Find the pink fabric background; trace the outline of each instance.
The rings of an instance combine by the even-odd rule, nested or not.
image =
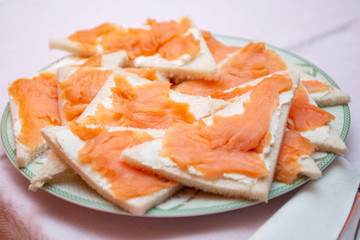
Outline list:
[[[0,110],[4,109],[8,101],[7,84],[12,80],[32,74],[56,59],[66,55],[64,51],[48,50],[48,38],[68,35],[75,30],[94,26],[106,21],[118,23],[128,26],[140,26],[150,17],[162,20],[176,18],[186,15],[191,16],[199,28],[209,30],[214,33],[264,41],[297,54],[317,65],[332,77],[342,89],[350,93],[352,100],[350,104],[352,123],[347,143],[350,152],[346,157],[356,170],[360,170],[358,158],[360,154],[360,132],[359,128],[360,116],[359,78],[360,74],[360,2],[356,0],[336,1],[313,1],[309,0],[297,1],[276,0],[272,1],[191,1],[187,0],[179,1],[89,1],[6,0],[0,2],[0,80],[3,87],[0,88]],[[289,193],[271,201],[267,204],[261,204],[247,208],[220,214],[190,218],[166,219],[130,217],[110,214],[84,208],[55,197],[41,190],[36,193],[27,190],[29,182],[9,162],[2,147],[0,149],[0,239],[170,239],[247,239],[298,190]]]

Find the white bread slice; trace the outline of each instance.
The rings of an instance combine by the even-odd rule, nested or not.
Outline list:
[[[331,152],[342,155],[346,155],[348,152],[347,148],[345,144],[338,134],[333,128],[330,123],[326,125],[316,129],[303,132],[300,132],[300,134],[311,141],[318,149],[318,151],[327,152]],[[315,106],[317,106],[316,102],[312,99],[310,95],[308,94],[309,99],[309,103]],[[302,85],[301,83],[300,81],[300,85]],[[304,86],[305,92],[306,90]]]
[[[123,67],[127,65],[129,60],[127,55],[126,51],[122,50],[123,51],[119,51],[112,53],[102,55],[102,63],[101,67],[106,68],[112,68]]]
[[[43,165],[33,178],[31,179],[31,183],[28,190],[35,191],[39,188],[40,188],[46,183],[50,183],[61,182],[66,180],[75,175],[74,171],[65,163],[57,156],[55,152],[50,150],[51,151],[46,152],[46,157],[47,159]]]
[[[186,170],[182,169],[168,157],[163,157],[159,155],[162,148],[162,139],[158,139],[144,143],[124,151],[122,155],[122,159],[131,165],[159,175],[164,177],[181,183],[187,186],[194,187],[205,191],[232,197],[241,198],[245,197],[254,200],[267,201],[269,191],[272,181],[278,155],[293,95],[298,83],[298,77],[293,75],[293,88],[289,91],[280,94],[280,102],[282,103],[273,114],[270,130],[273,137],[270,151],[265,156],[264,160],[267,167],[270,172],[268,176],[257,179],[252,178],[239,174],[223,176],[214,180],[212,179],[203,178],[200,174],[190,169]],[[243,102],[247,100],[247,96],[243,96],[222,110],[216,113],[217,115],[228,116],[236,114],[241,114],[243,110]],[[208,125],[212,123],[212,116],[202,120]]]
[[[196,56],[192,57],[189,55],[185,55],[181,57],[181,59],[170,61],[163,58],[158,54],[148,57],[140,56],[133,60],[130,64],[135,67],[144,67],[153,66],[159,70],[165,77],[172,78],[175,83],[179,83],[186,80],[196,79],[213,80],[217,80],[220,75],[217,65],[211,54],[201,33],[197,27],[193,23],[192,26],[186,34],[193,34],[195,38],[200,41],[200,52]]]
[[[133,67],[145,67],[152,66],[156,68],[167,78],[172,78],[177,82],[189,79],[194,79],[217,80],[219,77],[219,72],[216,63],[211,54],[201,33],[192,21],[192,25],[184,35],[191,34],[198,40],[200,41],[200,51],[193,57],[187,54],[185,54],[178,59],[170,61],[160,56],[160,54],[156,54],[152,56],[140,56],[131,61],[130,66]],[[59,38],[55,39],[51,39],[49,43],[51,49],[52,48],[60,49],[82,56],[87,57],[103,53],[102,45],[98,45],[97,48],[91,49],[81,47],[81,45],[66,38]]]
[[[19,107],[10,94],[9,97],[10,116],[11,116],[13,132],[15,140],[16,158],[16,163],[19,168],[25,167],[33,160],[38,156],[44,152],[48,148],[44,140],[35,147],[36,148],[31,149],[24,145],[18,140],[21,130],[22,126],[22,122],[19,116]],[[78,63],[81,59],[73,56],[69,56],[61,59],[50,65],[46,67],[41,71],[29,77],[30,78],[34,77],[38,75],[42,72],[46,72],[55,73],[59,67],[73,64]],[[13,84],[11,83],[13,82],[9,83],[9,87]]]
[[[137,86],[147,84],[152,82],[148,80],[141,78],[134,74],[128,73],[121,69],[114,70],[114,72],[100,90],[97,95],[85,110],[82,115],[78,118],[77,122],[83,121],[87,116],[92,115],[96,115],[96,111],[98,104],[103,104],[107,108],[112,108],[112,102],[113,100],[111,88],[115,86],[114,77],[117,75],[124,75],[129,83],[133,86]],[[230,104],[225,101],[209,98],[211,97],[201,97],[183,94],[172,90],[171,89],[168,97],[176,102],[188,103],[190,112],[198,119],[208,116],[221,109]]]
[[[319,107],[325,107],[330,106],[347,104],[349,103],[351,99],[349,94],[341,90],[331,86],[324,80],[322,78],[318,78],[314,77],[308,73],[302,68],[299,66],[291,64],[288,63],[289,68],[291,68],[295,71],[297,71],[300,75],[300,80],[303,81],[316,80],[326,84],[330,86],[330,88],[325,91],[313,93],[310,93],[311,98],[314,100]]]
[[[317,165],[314,159],[310,156],[306,155],[307,156],[303,156],[298,159],[298,164],[299,162],[302,166],[301,171],[300,169],[300,174],[308,177],[312,179],[316,179],[322,176],[322,172],[321,171]]]
[[[78,151],[84,146],[85,142],[81,140],[78,136],[74,135],[67,126],[57,126],[59,127],[44,128],[42,131],[43,136],[51,147],[56,153],[59,156],[92,188],[96,191],[103,197],[114,204],[136,215],[143,215],[148,210],[171,196],[183,187],[178,183],[175,187],[168,189],[163,189],[150,195],[129,199],[125,201],[123,200],[115,199],[113,193],[110,189],[110,185],[104,177],[101,177],[99,173],[93,170],[89,164],[80,162],[77,156]],[[155,130],[149,129],[145,130],[137,129],[132,129],[136,131],[145,131],[155,137],[159,137],[163,134],[163,130]],[[131,128],[112,128],[111,131],[130,129]]]
[[[342,155],[346,155],[348,152],[346,145],[331,125],[327,125],[329,126],[324,126],[311,131],[301,132],[299,133],[303,136],[308,139],[314,144],[318,147],[318,151],[326,152],[330,152]]]

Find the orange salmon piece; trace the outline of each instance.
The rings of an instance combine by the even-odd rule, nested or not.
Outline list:
[[[191,166],[202,173],[204,177],[214,179],[219,177],[226,173],[240,173],[255,178],[268,175],[269,173],[262,159],[253,151],[246,152],[236,151],[232,151],[222,148],[217,148],[215,149],[210,146],[211,144],[207,139],[202,136],[201,129],[194,125],[184,124],[175,124],[168,129],[163,140],[163,146],[161,156],[169,156],[176,162],[179,167],[184,168]]]
[[[75,121],[71,121],[68,125],[71,131],[76,135],[82,140],[88,140],[97,136],[106,130],[103,126],[92,127],[88,127],[84,125],[79,124]]]
[[[73,67],[101,67],[102,63],[102,55],[97,55],[93,56],[89,58],[83,63],[79,65],[73,65]]]
[[[116,86],[112,88],[113,96],[113,104],[114,108],[110,109],[105,108],[103,105],[99,104],[94,116],[89,115],[83,120],[83,124],[89,124],[115,126],[123,126],[139,128],[150,128],[163,129],[167,128],[172,124],[177,122],[194,123],[195,119],[194,115],[189,110],[189,105],[186,103],[179,103],[169,99],[170,83],[166,82],[155,81],[151,83],[133,87],[130,84],[123,75],[117,75],[114,79]]]
[[[151,81],[158,80],[157,71],[157,69],[151,66],[150,67],[140,68],[125,68],[124,70],[127,72],[135,74],[140,77],[143,78],[147,79]]]
[[[13,82],[9,88],[9,95],[11,95],[14,101],[19,106],[19,116],[22,126],[18,140],[24,145],[31,149],[35,147],[42,142],[43,139],[40,133],[40,130],[45,127],[50,126],[60,125],[60,119],[58,103],[58,99],[56,78],[56,74],[44,72],[30,79],[19,79]]]
[[[210,96],[213,98],[221,99],[227,101],[234,98],[242,95],[254,89],[256,87],[253,85],[246,85],[248,86],[240,87],[236,88],[229,92],[226,92],[215,90],[211,92],[210,91]]]
[[[81,30],[76,32],[68,37],[69,40],[75,42],[79,43],[79,46],[85,51],[90,51],[96,49],[98,43],[99,37],[103,36],[113,31],[117,28],[116,25],[109,23],[104,23],[94,28],[87,30]]]
[[[227,57],[228,55],[233,53],[241,49],[241,47],[229,46],[227,46],[223,44],[219,41],[215,39],[211,33],[207,31],[201,31],[201,32],[212,55],[217,64],[219,63]]]
[[[172,61],[177,59],[185,54],[187,54],[191,56],[195,56],[200,50],[200,41],[195,39],[193,35],[191,33],[190,35],[178,37],[174,38],[167,42],[162,46],[160,47],[159,52],[162,57],[168,60]]]
[[[67,121],[71,121],[78,118],[82,113],[88,105],[94,98],[97,94],[100,89],[109,77],[112,74],[113,70],[104,70],[92,68],[80,68],[73,73],[64,81],[59,84],[61,91],[60,96],[67,101],[62,108],[63,112]]]
[[[266,48],[265,43],[259,42],[252,42],[247,45],[235,55],[222,65],[220,69],[221,73],[220,79],[217,81],[193,80],[184,82],[178,85],[174,90],[187,94],[203,96],[209,96],[211,92],[215,90],[222,91],[229,89],[256,79],[276,72],[283,71],[287,69],[286,63],[277,55],[275,51]]]
[[[109,23],[104,23],[94,28],[87,30],[81,30],[76,32],[68,37],[69,40],[82,43],[91,44],[96,44],[99,37],[104,35],[115,30],[116,28],[117,27],[113,24]]]
[[[279,95],[281,92],[290,90],[292,86],[292,81],[290,77],[277,74],[269,78],[266,78],[258,84],[256,86],[250,94],[250,100],[244,103],[245,112],[241,115],[235,115],[228,117],[224,117],[215,115],[213,119],[214,124],[204,128],[202,132],[211,143],[213,148],[221,146],[225,146],[230,149],[235,149],[243,151],[247,151],[257,147],[267,132],[270,126],[271,117],[279,102]]]
[[[116,199],[124,200],[149,195],[163,189],[174,187],[176,183],[145,172],[129,166],[124,162],[120,161],[121,152],[126,149],[147,141],[153,140],[152,136],[146,133],[135,132],[130,130],[109,132],[105,130],[98,135],[92,138],[86,140],[84,147],[78,152],[78,159],[82,162],[91,164],[92,169],[98,172],[101,176],[106,178],[107,182],[111,184],[111,189],[113,192]]]
[[[159,46],[159,42],[154,33],[149,30],[141,29],[127,29],[126,31],[124,30],[113,31],[102,38],[101,44],[103,47],[105,52],[108,53],[117,51],[122,50],[126,50],[129,58],[133,59],[141,55],[146,56],[151,56],[157,53],[157,50]]]
[[[204,125],[203,123],[198,125],[178,124],[171,126],[167,131],[164,137],[161,155],[170,157],[182,168],[193,167],[205,177],[210,178],[217,178],[221,176],[225,173],[240,173],[253,178],[258,178],[268,175],[269,173],[262,158],[258,154],[271,143],[271,135],[268,131],[272,115],[279,103],[279,94],[284,91],[290,90],[292,86],[292,79],[283,75],[278,75],[275,79],[268,78],[259,83],[250,94],[250,100],[244,103],[244,111],[242,115],[235,115],[226,117],[215,115],[213,118],[213,124],[208,126]]]
[[[301,81],[304,86],[309,93],[322,92],[327,90],[332,87],[320,81],[316,80],[303,80]]]
[[[298,157],[299,158],[304,155],[311,155],[316,151],[316,146],[310,142],[307,138],[303,137],[299,132],[292,130],[287,130],[284,135],[279,155],[275,173],[275,179],[278,181],[289,184],[292,184],[296,179],[301,170],[302,166],[298,161]]]
[[[289,119],[291,119],[293,123],[293,128],[298,131],[302,132],[315,129],[319,127],[327,125],[331,121],[335,119],[333,115],[318,107],[314,105],[310,104],[308,96],[304,87],[300,85],[297,89],[293,100],[289,115]]]
[[[173,39],[173,38],[182,36],[191,26],[191,22],[189,18],[182,18],[179,23],[173,20],[169,21],[157,22],[156,20],[152,19],[148,19],[147,21],[147,25],[151,26],[152,31],[153,31],[159,40],[161,45]]]

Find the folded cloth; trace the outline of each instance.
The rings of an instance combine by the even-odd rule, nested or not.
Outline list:
[[[280,240],[285,239],[336,239],[339,235],[350,211],[360,182],[360,174],[348,162],[344,157],[337,157],[331,165],[325,170],[321,179],[307,183],[303,188],[271,217],[251,238],[251,240],[274,239]]]

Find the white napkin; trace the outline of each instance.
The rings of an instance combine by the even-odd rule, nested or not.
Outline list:
[[[336,239],[340,233],[350,211],[360,182],[360,174],[342,157],[337,157],[328,169],[325,169],[322,178],[309,183],[273,215],[251,238],[251,240],[258,240],[269,239],[286,240],[290,239],[294,240],[299,239]]]

